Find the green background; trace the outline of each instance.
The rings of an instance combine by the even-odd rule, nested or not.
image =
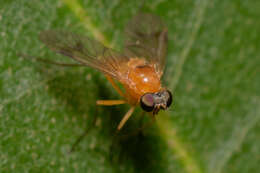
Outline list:
[[[154,172],[195,173],[252,173],[260,171],[260,80],[259,76],[260,68],[260,1],[228,0],[186,0],[150,1],[145,2],[142,10],[161,16],[169,28],[169,46],[164,83],[174,94],[174,102],[172,108],[158,115],[156,123],[137,135],[121,135],[130,133],[140,126],[141,112],[139,108],[119,135],[115,134],[116,126],[129,106],[102,107],[97,109],[94,102],[98,99],[118,99],[119,97],[101,73],[89,68],[67,68],[21,59],[16,53],[24,53],[28,55],[65,62],[70,60],[49,51],[38,39],[39,32],[48,29],[63,29],[96,38],[108,46],[117,49],[122,49],[124,26],[130,18],[139,12],[143,2],[130,0],[61,1],[47,0],[43,1],[31,0],[0,0],[0,172]],[[98,120],[95,125],[73,152],[69,153],[70,148],[78,137],[86,128],[91,126],[95,114]],[[150,121],[147,116],[144,121]]]

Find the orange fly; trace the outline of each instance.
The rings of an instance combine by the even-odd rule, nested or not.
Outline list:
[[[126,36],[125,45],[123,53],[118,52],[104,46],[100,43],[87,37],[68,32],[62,31],[49,30],[41,32],[39,38],[44,43],[52,50],[56,52],[69,57],[77,61],[81,65],[89,66],[104,73],[108,80],[119,94],[122,98],[122,100],[98,100],[96,105],[116,105],[128,103],[131,107],[122,119],[116,130],[120,130],[133,113],[136,106],[140,105],[144,111],[149,112],[153,115],[156,115],[160,109],[166,110],[172,103],[172,93],[161,85],[161,77],[163,73],[167,48],[167,29],[158,17],[150,14],[140,14],[131,19],[126,28]],[[123,92],[114,81],[115,80],[122,84],[124,90]]]

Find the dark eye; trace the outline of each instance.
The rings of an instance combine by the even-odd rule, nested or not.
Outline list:
[[[167,90],[164,92],[168,93],[165,95],[168,95],[166,103],[167,103],[167,106],[166,104],[167,108],[172,104],[172,95],[170,91]]]
[[[155,103],[154,102],[154,97],[152,93],[146,93],[148,94],[144,94],[141,98],[140,100],[140,104],[143,110],[147,112],[149,112],[153,111]]]

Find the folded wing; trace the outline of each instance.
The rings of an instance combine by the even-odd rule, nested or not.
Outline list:
[[[158,16],[153,15],[151,14],[141,13],[131,19],[125,29],[126,38],[125,43],[125,51],[127,55],[134,56],[141,58],[145,58],[149,63],[154,64],[157,71],[161,76],[163,72],[165,64],[165,58],[167,50],[167,44],[168,40],[167,29],[163,23]]]
[[[120,72],[119,67],[130,59],[126,56],[118,52],[104,46],[99,42],[89,38],[85,36],[83,36],[69,32],[56,30],[47,30],[40,33],[39,38],[42,42],[46,44],[50,49],[56,52],[69,57],[75,60],[84,65],[92,67],[118,80],[124,78]]]

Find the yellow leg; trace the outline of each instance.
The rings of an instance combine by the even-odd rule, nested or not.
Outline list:
[[[98,105],[110,106],[115,105],[125,104],[127,102],[124,100],[97,100],[96,103]]]
[[[120,122],[117,128],[118,131],[123,127],[126,122],[130,117],[134,111],[135,107],[133,105],[129,110],[124,116],[122,120]]]
[[[109,76],[106,75],[106,77],[110,83],[111,83],[113,87],[120,95],[120,96],[124,97],[125,96],[123,92],[121,90],[116,84],[113,79]]]

